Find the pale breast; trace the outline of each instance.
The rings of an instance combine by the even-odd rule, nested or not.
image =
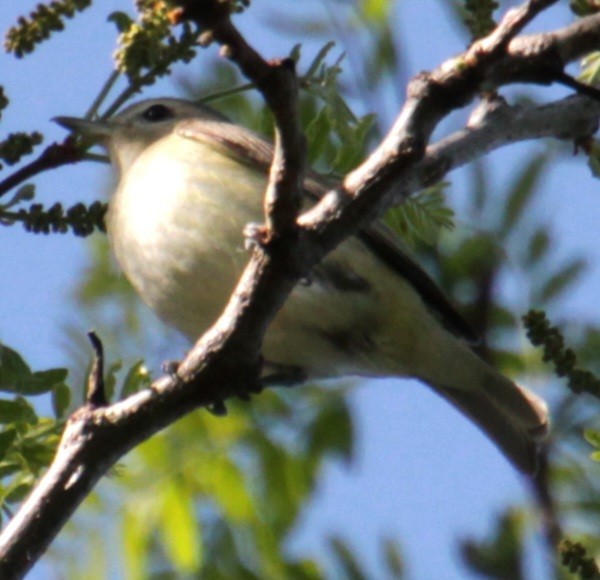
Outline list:
[[[247,222],[261,220],[261,198],[266,182],[264,178],[201,144],[171,134],[154,144],[140,155],[121,179],[116,193],[111,202],[108,218],[109,237],[118,262],[126,275],[146,303],[166,322],[194,339],[210,325],[223,308],[248,258],[243,248],[243,228]],[[164,155],[164,147],[168,147],[169,155]]]

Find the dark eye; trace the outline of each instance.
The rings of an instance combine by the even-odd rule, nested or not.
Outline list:
[[[146,120],[152,122],[156,122],[164,120],[172,117],[173,115],[172,111],[167,106],[160,104],[156,104],[149,107],[142,113],[142,117]]]

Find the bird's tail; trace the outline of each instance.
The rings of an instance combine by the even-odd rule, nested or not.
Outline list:
[[[479,389],[463,389],[434,385],[432,387],[459,409],[479,426],[482,431],[490,438],[503,453],[520,471],[532,475],[537,472],[539,456],[548,427],[548,411],[545,402],[536,395],[514,383],[505,377],[495,372],[490,373]]]
[[[549,420],[547,406],[541,398],[505,377],[483,361],[463,342],[440,328],[429,334],[427,345],[413,342],[413,347],[424,351],[411,358],[421,362],[418,368],[412,368],[410,374],[419,377],[476,423],[479,427],[520,471],[533,475],[537,469],[539,453],[547,432]]]

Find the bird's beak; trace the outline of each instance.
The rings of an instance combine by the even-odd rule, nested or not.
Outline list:
[[[109,137],[114,129],[113,125],[109,121],[101,120],[89,120],[73,117],[60,116],[52,119],[56,123],[70,131],[93,138],[100,141]]]

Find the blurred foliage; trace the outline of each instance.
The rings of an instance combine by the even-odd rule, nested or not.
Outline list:
[[[562,561],[563,565],[568,568],[571,573],[576,574],[583,580],[592,580],[600,577],[600,570],[594,558],[587,555],[587,551],[583,545],[578,542],[574,542],[567,540],[561,544],[560,549]]]
[[[469,567],[485,578],[500,580],[524,580],[523,545],[523,514],[508,510],[498,518],[496,530],[490,539],[479,542],[471,539],[461,541],[461,547],[462,556]]]
[[[9,134],[6,139],[0,142],[0,158],[8,165],[13,165],[20,161],[22,157],[31,153],[34,147],[42,142],[43,136],[37,132],[30,133],[18,132]],[[0,164],[0,169],[2,169],[2,164]]]
[[[42,470],[48,465],[54,454],[64,423],[64,416],[70,402],[70,391],[66,385],[67,370],[59,368],[33,372],[20,354],[6,345],[0,342],[0,438],[0,519],[3,514],[11,516],[13,506],[18,505],[31,490]],[[29,398],[45,394],[50,395],[55,416],[54,419],[39,417]]]
[[[64,19],[73,17],[76,12],[81,12],[92,4],[91,0],[54,0],[45,4],[41,3],[37,5],[36,9],[30,13],[28,18],[24,17],[19,18],[18,24],[7,31],[4,46],[6,51],[14,53],[16,57],[21,58],[26,54],[34,51],[36,45],[48,39],[53,32],[64,30]]]
[[[591,372],[577,367],[577,356],[574,350],[565,346],[564,337],[558,328],[551,326],[544,312],[531,310],[523,318],[527,331],[528,338],[534,346],[543,346],[543,362],[552,362],[557,377],[568,377],[568,386],[575,394],[588,393],[600,399],[600,379]],[[567,274],[571,271],[566,270]]]
[[[136,0],[138,20],[134,20],[126,12],[114,12],[108,17],[116,26],[119,32],[118,47],[114,55],[117,70],[126,75],[131,85],[140,86],[153,84],[158,77],[169,74],[171,65],[175,62],[189,62],[196,54],[195,47],[197,43],[198,32],[187,22],[178,27],[180,31],[179,35],[174,35],[169,9],[166,3],[153,0]]]
[[[593,14],[600,11],[600,2],[597,0],[570,0],[570,8],[576,15],[581,16],[585,16]]]
[[[90,235],[96,231],[105,232],[104,218],[106,211],[106,205],[97,201],[86,207],[83,203],[78,203],[65,210],[60,203],[54,203],[49,209],[45,209],[43,205],[38,203],[30,205],[28,209],[20,208],[16,211],[11,211],[6,204],[0,204],[0,224],[9,225],[16,223],[22,223],[26,231],[45,234],[54,233],[67,233],[72,232],[75,236],[84,237]]]
[[[493,30],[496,24],[493,18],[493,13],[498,7],[498,3],[494,0],[464,0],[464,7],[466,14],[464,19],[465,23],[469,29],[474,40],[485,36]]]
[[[344,387],[308,388],[265,392],[250,403],[233,402],[225,419],[197,411],[135,449],[91,497],[58,540],[49,556],[60,574],[70,578],[241,578],[373,578],[373,573],[363,561],[358,541],[332,536],[313,557],[293,556],[288,548],[328,461],[351,463],[356,445],[354,423]],[[511,374],[547,375],[541,355],[531,346],[513,347],[520,315],[531,304],[551,310],[574,288],[586,265],[578,258],[559,263],[552,231],[534,210],[544,178],[559,154],[552,149],[538,150],[517,169],[509,182],[492,180],[486,160],[473,163],[466,208],[460,213],[477,231],[451,230],[455,217],[444,201],[459,193],[450,183],[424,190],[385,218],[411,241],[442,285],[465,309],[485,340],[480,352]],[[329,20],[303,6],[291,17],[274,5],[266,21],[272,32],[320,45],[305,63],[306,46],[290,48],[300,71],[302,121],[306,129],[311,164],[331,176],[344,174],[364,157],[401,101],[402,43],[394,23],[394,2],[382,0],[329,1],[324,3]],[[0,443],[0,493],[5,514],[23,497],[52,456],[71,398],[79,401],[89,360],[88,347],[75,337],[70,345],[73,361],[70,388],[63,368],[32,372],[20,355],[4,345],[0,350]],[[107,386],[114,399],[122,398],[150,384],[156,361],[164,359],[172,340],[144,309],[112,262],[105,238],[90,243],[90,263],[73,295],[84,326],[94,325],[110,351],[119,353],[107,365]],[[551,571],[555,577],[590,569],[600,546],[597,517],[600,512],[600,477],[587,457],[600,440],[594,409],[569,391],[548,392],[554,408],[553,485],[560,511],[567,521],[567,532],[585,540],[563,544],[561,556],[566,569]],[[135,14],[115,11],[109,18],[120,34],[115,58],[118,71],[127,77],[127,88],[112,95],[118,74],[110,76],[88,113],[110,115],[146,85],[171,72],[173,63],[194,57],[194,30],[186,25],[172,29],[165,2],[137,1]],[[527,506],[511,506],[501,513],[488,538],[463,540],[459,548],[472,573],[489,578],[527,578],[527,540],[535,523]],[[253,129],[271,134],[271,120],[234,68],[203,53],[202,81],[181,82],[188,97],[216,101],[220,110]],[[20,57],[63,25],[63,20],[90,3],[65,1],[41,5],[8,32],[7,47]],[[572,325],[567,339],[580,364],[600,370],[600,329],[591,324]],[[475,38],[490,29],[496,2],[442,2],[467,24]],[[389,578],[401,578],[406,569],[396,537],[380,541],[380,567]],[[17,206],[33,199],[33,186],[25,184],[1,208],[0,221],[25,210]],[[525,287],[521,304],[510,303],[497,293],[499,283],[510,275]],[[26,397],[50,394],[56,419],[40,419]],[[598,68],[597,55],[584,63],[584,79],[595,83]],[[575,11],[592,10],[594,1],[571,2]],[[335,29],[345,51],[340,53],[329,41]],[[65,216],[64,209],[43,211],[36,205],[34,212]],[[81,336],[79,329],[68,329],[70,336]],[[150,363],[139,359],[139,352],[147,353]],[[7,102],[0,91],[0,110]]]
[[[444,190],[449,183],[440,182],[414,195],[401,205],[391,209],[385,214],[385,222],[411,244],[416,245],[419,241],[429,245],[436,244],[443,229],[450,230],[454,228],[454,213],[445,203]]]

